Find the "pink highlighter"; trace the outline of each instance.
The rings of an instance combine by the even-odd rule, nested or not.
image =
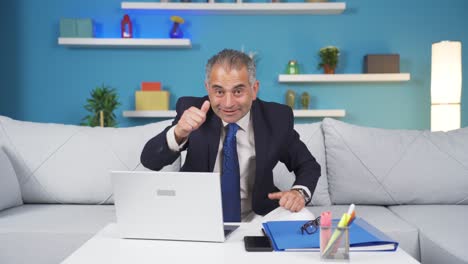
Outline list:
[[[332,215],[330,211],[326,211],[321,213],[320,220],[320,226],[323,227],[328,227],[328,228],[320,230],[320,247],[321,249],[325,249],[330,238],[332,229],[331,228],[332,219]]]

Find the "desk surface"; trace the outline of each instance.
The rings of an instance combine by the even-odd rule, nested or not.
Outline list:
[[[245,252],[243,241],[244,235],[261,235],[259,224],[244,223],[223,243],[196,242],[178,241],[146,240],[120,239],[118,235],[117,224],[110,223],[83,245],[63,262],[67,264],[90,263],[149,263],[153,264],[159,261],[170,261],[170,263],[197,263],[202,261],[206,263],[267,263],[271,264],[280,263],[293,263],[297,264],[306,263],[320,263],[320,252]],[[358,263],[420,263],[399,248],[396,252],[350,252],[351,262]]]

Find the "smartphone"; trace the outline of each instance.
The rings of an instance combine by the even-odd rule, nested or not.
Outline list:
[[[267,236],[245,236],[244,239],[245,250],[249,252],[269,252],[273,251],[270,240]]]

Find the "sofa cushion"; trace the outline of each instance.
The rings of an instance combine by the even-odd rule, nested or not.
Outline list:
[[[332,119],[326,118],[323,122],[323,127],[325,138],[328,180],[331,199],[333,203],[342,204],[347,203],[393,205],[406,204],[468,204],[468,127],[448,132],[437,132],[410,130],[393,130],[363,127],[349,124]]]
[[[405,205],[403,206],[390,206],[389,209],[407,222],[419,229],[419,236],[421,251],[421,261],[426,264],[439,263],[468,263],[468,253],[465,240],[468,236],[468,228],[466,228],[466,224],[468,217],[468,205]]]
[[[0,212],[4,209],[16,206],[23,204],[22,197],[21,199],[21,194],[16,174],[12,166],[8,157],[4,151],[2,146],[0,144]]]
[[[110,205],[25,205],[8,209],[0,212],[0,263],[59,263],[72,253],[108,223],[116,221],[114,206]]]
[[[361,217],[399,243],[399,247],[405,251],[414,258],[418,260],[420,259],[419,248],[418,229],[413,225],[409,224],[396,215],[387,208],[383,206],[378,206],[356,205],[355,209],[357,217]],[[347,212],[349,205],[334,205],[330,206],[311,207],[307,208],[316,216],[319,216],[324,211],[331,211],[333,218],[340,218],[343,213]]]
[[[126,128],[115,128],[87,127],[71,125],[26,122],[13,120],[7,117],[0,116],[0,123],[2,127],[5,148],[11,155],[11,161],[17,174],[23,197],[24,203],[71,203],[94,204],[113,203],[109,171],[114,170],[145,170],[140,161],[141,150],[146,142],[170,124],[171,120],[163,121],[142,126]],[[174,164],[167,166],[164,170],[179,170],[181,161],[177,160]]]
[[[300,137],[321,167],[321,177],[320,177],[312,197],[311,205],[331,205],[330,197],[328,189],[328,185],[327,176],[325,154],[324,137],[322,131],[321,122],[316,123],[306,124],[295,124],[295,130],[299,133]],[[283,163],[279,162],[273,170],[275,185],[282,190],[289,190],[294,182],[295,177],[294,173],[289,171]]]

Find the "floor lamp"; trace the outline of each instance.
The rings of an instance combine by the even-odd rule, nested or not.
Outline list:
[[[462,80],[461,41],[442,41],[437,43],[432,44],[431,80],[431,131],[446,131],[460,128],[461,121],[460,116],[460,111]]]

